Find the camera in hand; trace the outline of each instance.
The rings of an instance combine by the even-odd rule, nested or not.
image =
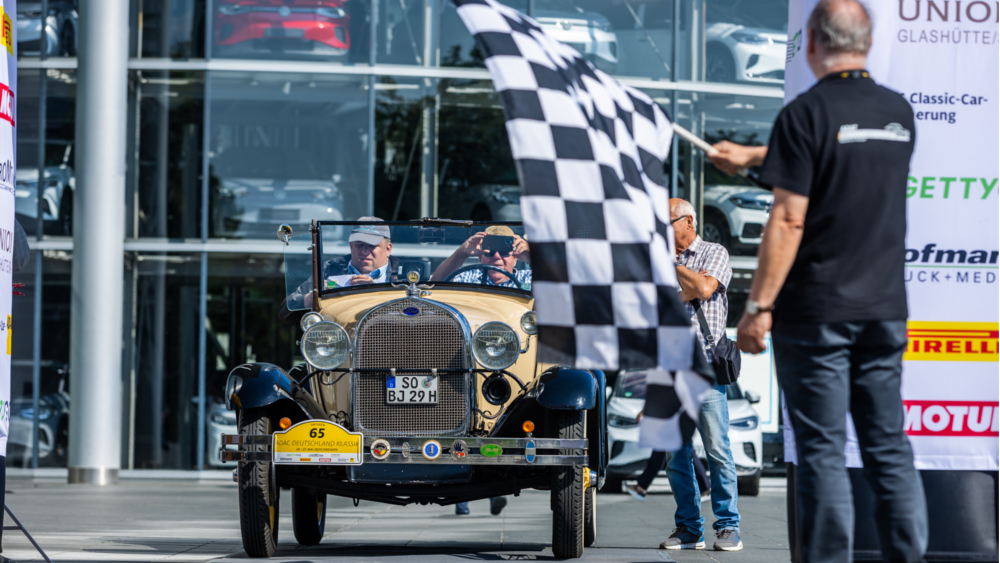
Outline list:
[[[514,244],[514,237],[501,235],[486,235],[483,239],[481,246],[484,254],[491,256],[495,251],[504,257],[508,256],[513,252]]]

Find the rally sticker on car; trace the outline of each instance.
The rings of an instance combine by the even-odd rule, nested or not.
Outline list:
[[[362,465],[363,436],[359,433],[353,433],[332,422],[320,420],[308,420],[295,425],[284,431],[275,432],[273,436],[272,455],[274,463],[288,464],[337,465]]]

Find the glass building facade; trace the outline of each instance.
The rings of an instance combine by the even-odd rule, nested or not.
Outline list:
[[[274,231],[284,222],[301,232],[312,219],[349,220],[368,215],[400,220],[430,217],[488,220],[519,220],[517,179],[498,98],[478,51],[449,0],[132,0],[129,34],[126,215],[106,219],[125,222],[125,269],[120,273],[126,285],[121,333],[122,351],[123,402],[106,406],[110,416],[122,416],[122,469],[204,469],[217,464],[210,437],[236,421],[220,404],[228,371],[243,362],[266,361],[288,366],[297,362],[296,329],[280,324],[275,313],[284,295],[281,248]],[[11,433],[6,464],[16,467],[66,466],[73,215],[77,0],[48,0],[40,4],[21,3],[18,14],[17,217],[31,238],[32,260],[13,280],[26,285],[14,302]],[[602,69],[650,95],[678,123],[709,140],[764,144],[782,102],[788,0],[506,0]],[[673,195],[693,201],[704,238],[727,245],[736,274],[730,288],[731,325],[743,307],[770,198],[744,181],[720,173],[686,142],[676,140],[666,167]],[[37,434],[31,423],[39,410]]]

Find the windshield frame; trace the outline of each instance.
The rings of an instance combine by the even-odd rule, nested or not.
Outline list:
[[[523,228],[522,221],[483,221],[426,218],[409,221],[315,221],[313,252],[313,280],[317,279],[324,255],[322,230],[324,226],[334,227],[341,226],[374,225],[393,227],[462,227],[472,229],[476,227],[486,227],[498,225]],[[427,286],[427,289],[434,288],[465,291],[487,291],[507,294],[529,299],[533,299],[532,291],[494,285],[445,282],[436,281],[430,282],[418,282],[418,287]],[[329,289],[314,286],[321,300],[335,296],[401,289],[410,284],[404,282],[397,284],[390,283],[373,285],[363,285]]]

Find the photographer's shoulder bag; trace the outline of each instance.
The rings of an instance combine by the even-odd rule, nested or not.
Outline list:
[[[712,351],[712,358],[711,363],[717,377],[717,384],[728,385],[737,381],[741,367],[741,358],[740,353],[733,341],[729,340],[724,331],[719,342],[717,344],[711,331],[706,317],[702,309],[700,300],[694,299],[692,304],[696,311],[701,329]]]

